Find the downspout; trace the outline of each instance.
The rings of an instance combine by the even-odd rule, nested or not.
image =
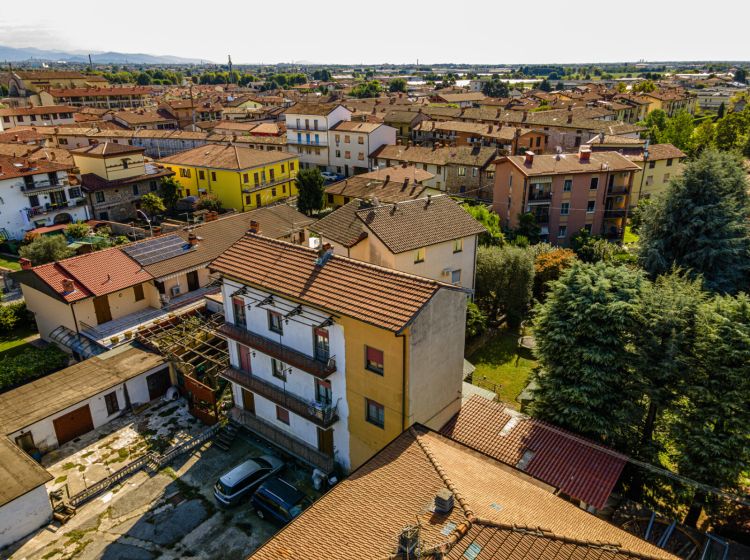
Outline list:
[[[75,311],[75,303],[71,303],[70,307],[71,307],[72,316],[74,320],[74,324],[75,328],[77,334],[81,334],[80,333],[76,316]]]

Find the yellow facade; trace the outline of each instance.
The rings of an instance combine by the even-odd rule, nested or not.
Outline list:
[[[296,194],[297,192],[295,180],[299,167],[298,158],[291,156],[287,160],[240,170],[236,170],[168,163],[164,166],[174,172],[176,181],[182,186],[182,196],[215,195],[224,208],[234,208],[242,212],[270,204]]]
[[[73,153],[73,157],[76,167],[78,167],[82,175],[91,173],[110,181],[120,180],[142,175],[146,174],[144,157],[142,152],[133,152],[105,157],[83,154]]]
[[[653,160],[645,163],[646,167],[643,171],[644,161],[634,161],[641,169],[634,174],[634,179],[632,192],[630,198],[630,207],[632,208],[636,206],[641,198],[647,199],[665,192],[671,180],[679,176],[682,172],[684,166],[678,159],[674,158],[673,160]],[[672,161],[672,165],[667,165],[669,161]]]
[[[347,394],[351,469],[355,469],[383,448],[403,431],[409,415],[406,396],[408,391],[404,369],[408,361],[408,331],[402,336],[397,336],[392,332],[346,317],[341,317],[337,320],[343,327],[346,334],[346,390]],[[366,346],[383,351],[383,376],[366,368]],[[366,416],[368,398],[384,407],[384,424],[382,428],[369,422]]]

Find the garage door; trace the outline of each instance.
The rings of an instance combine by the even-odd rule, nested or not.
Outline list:
[[[58,443],[61,445],[94,429],[91,413],[88,404],[87,404],[60,417],[54,420],[53,423]]]
[[[169,386],[171,385],[168,368],[150,375],[146,378],[150,400],[158,398],[164,395]]]

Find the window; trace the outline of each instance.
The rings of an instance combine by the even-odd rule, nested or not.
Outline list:
[[[649,164],[649,169],[651,169],[655,168],[656,162],[657,161],[650,161]]]
[[[281,314],[275,311],[269,310],[268,313],[268,325],[269,330],[278,334],[283,334],[283,318]]]
[[[360,136],[358,138],[358,143],[360,144],[364,144],[364,137]]]
[[[454,284],[459,284],[461,281],[461,269],[451,270],[451,283]]]
[[[119,411],[119,403],[117,397],[116,392],[111,392],[104,396],[105,403],[108,415],[111,415]]]
[[[68,195],[70,199],[74,199],[82,197],[80,187],[72,187],[68,189]]]
[[[348,159],[351,158],[351,152],[347,150],[346,152],[345,150],[345,154],[344,157]]]
[[[365,345],[365,368],[380,375],[384,375],[384,354],[382,350],[378,350]]]
[[[328,381],[317,379],[315,380],[316,396],[316,401],[321,404],[328,405],[332,404],[332,392],[331,383]]]
[[[592,224],[586,224],[583,229],[589,234],[593,233],[592,232]]]
[[[329,334],[327,330],[323,328],[314,328],[314,342],[315,358],[320,361],[327,361],[330,355]]]
[[[212,170],[211,175],[211,179],[212,181],[216,181],[216,172],[213,172]]]
[[[340,141],[340,134],[335,134],[335,142],[338,144]]]
[[[670,173],[665,173],[663,178],[663,182],[665,183],[669,181],[671,176]]]
[[[646,177],[645,184],[646,186],[650,186],[653,185],[653,175],[649,175]]]
[[[95,192],[95,201],[98,203],[103,203],[105,200],[104,192],[100,191],[96,191],[98,192]]]
[[[285,424],[289,425],[290,423],[289,411],[277,405],[276,406],[276,419]]]
[[[462,252],[463,248],[463,239],[455,239],[453,243],[453,253],[455,253]]]
[[[477,167],[473,167],[472,170],[472,177],[477,177],[478,173],[478,169]]]
[[[133,287],[134,291],[134,298],[135,302],[143,300],[145,298],[143,284],[138,284]]]
[[[68,140],[65,138],[60,138],[58,141],[59,144],[62,145],[66,145],[68,144]]]
[[[381,428],[384,428],[384,406],[370,399],[366,399],[366,421]]]
[[[290,165],[290,171],[294,171],[295,169],[295,164],[294,162],[290,162],[289,167]]]
[[[345,135],[344,138],[344,142],[346,143],[350,143],[350,137],[349,135]]]
[[[191,177],[191,173],[190,169],[182,168],[180,168],[180,177],[186,178],[190,178]]]
[[[598,177],[592,177],[591,180],[590,185],[590,189],[593,190],[598,189],[599,179]]]
[[[557,236],[558,238],[562,238],[566,237],[567,233],[567,226],[559,226],[558,230],[558,234]]]
[[[232,301],[233,306],[234,322],[235,325],[244,328],[246,327],[246,311],[244,301],[243,299],[235,297]]]
[[[334,200],[334,198],[332,194],[327,194],[327,201],[329,204],[333,204]]]
[[[276,197],[277,193],[275,186],[271,191],[272,197]]]
[[[272,372],[273,376],[286,382],[286,367],[284,363],[276,359],[272,358],[271,360],[272,366]]]
[[[673,164],[673,158],[672,160],[671,158],[667,160],[666,166],[672,166]]]
[[[587,204],[587,213],[594,213],[595,209],[595,201],[593,200],[589,200]]]
[[[570,202],[563,202],[562,204],[561,202],[560,214],[566,217],[569,213]]]
[[[341,151],[339,150],[335,150],[335,156],[338,158],[342,157],[341,156]]]
[[[458,176],[462,177],[466,175],[466,168],[464,167],[458,167]]]
[[[513,175],[512,172],[509,176],[508,186],[512,186],[513,179]]]
[[[132,193],[134,196],[138,196],[139,194],[139,185],[137,184],[133,184],[132,187]]]
[[[204,170],[199,170],[198,172],[198,176],[200,180],[204,180],[205,179],[205,175]]]
[[[3,122],[8,123],[10,123],[10,117],[8,116],[4,116],[3,118]]]
[[[425,258],[425,248],[420,248],[415,251],[414,264],[415,262],[415,264],[424,262]]]
[[[152,180],[152,181],[149,182],[149,187],[151,192],[155,192],[157,190],[158,186],[157,187],[157,182]]]
[[[563,192],[571,192],[572,188],[572,179],[565,179],[564,182],[563,188]]]
[[[249,175],[248,173],[244,173],[242,176],[242,179],[243,183],[248,183],[249,179]],[[256,175],[257,177],[257,174]]]
[[[364,156],[364,152],[359,152],[358,155],[358,160],[363,161],[365,159]]]

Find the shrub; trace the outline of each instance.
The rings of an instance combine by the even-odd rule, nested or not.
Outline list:
[[[0,306],[0,332],[11,332],[15,327],[29,326],[33,324],[33,317],[27,310],[25,302],[21,302]]]
[[[12,357],[6,357],[0,360],[0,390],[5,390],[51,373],[65,367],[68,363],[68,355],[55,346],[51,345],[44,348],[31,347]]]
[[[467,305],[466,330],[466,338],[471,338],[479,335],[485,332],[487,327],[487,316],[474,302],[469,302]]]

